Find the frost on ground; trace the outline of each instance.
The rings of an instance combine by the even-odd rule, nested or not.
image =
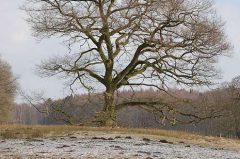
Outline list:
[[[163,140],[145,138],[138,136],[133,136],[135,135],[128,136],[125,134],[110,134],[92,135],[87,133],[83,134],[72,134],[60,137],[53,137],[41,139],[22,139],[0,140],[0,159],[13,159],[17,158],[22,159],[32,159],[45,158],[58,159],[62,158],[71,159],[69,158],[78,159],[83,159],[87,158],[91,159],[95,158],[100,159],[121,159],[125,158],[134,159],[149,159],[153,158],[160,159],[240,159],[240,152],[238,151],[215,148],[205,147],[193,145],[188,145],[182,142],[174,143]]]

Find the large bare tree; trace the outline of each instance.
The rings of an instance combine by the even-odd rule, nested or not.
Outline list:
[[[218,56],[226,53],[230,46],[226,39],[223,29],[223,23],[220,18],[216,15],[212,0],[27,0],[24,9],[28,14],[28,21],[31,25],[35,36],[42,38],[48,38],[54,36],[60,37],[68,43],[70,49],[74,49],[78,48],[78,52],[55,57],[42,62],[39,67],[42,76],[51,76],[60,74],[72,80],[71,85],[78,82],[84,87],[88,89],[92,89],[101,85],[104,89],[105,105],[102,114],[103,118],[102,123],[105,125],[111,125],[115,122],[117,106],[114,98],[117,90],[126,87],[131,87],[134,89],[140,86],[147,87],[153,87],[164,91],[171,84],[180,84],[192,86],[209,84],[212,78],[216,76],[216,71],[214,67]],[[132,102],[127,104],[137,104]],[[138,100],[138,105],[141,104]]]

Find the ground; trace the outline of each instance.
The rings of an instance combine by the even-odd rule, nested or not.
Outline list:
[[[240,141],[221,138],[205,137],[199,135],[189,134],[188,135],[182,132],[163,131],[157,130],[130,129],[113,129],[113,130],[105,128],[100,129],[96,128],[83,128],[77,131],[76,128],[69,127],[69,129],[62,134],[56,135],[55,133],[64,128],[56,127],[50,129],[48,133],[45,134],[41,137],[33,135],[32,130],[35,128],[25,127],[16,133],[16,136],[4,136],[4,132],[16,130],[13,128],[0,127],[0,153],[0,158],[7,159],[30,159],[47,158],[55,159],[64,158],[68,159],[72,158],[76,159],[80,158],[83,159],[88,158],[93,159],[121,159],[125,158],[134,159],[149,159],[153,158],[160,159],[234,159],[240,159],[239,142]],[[39,131],[38,135],[42,135],[41,130],[45,129],[39,127],[34,129]],[[28,131],[28,135],[24,137],[20,135],[24,129],[26,134]],[[71,129],[75,131],[69,131]]]

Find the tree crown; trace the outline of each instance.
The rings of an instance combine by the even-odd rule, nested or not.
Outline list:
[[[72,79],[71,84],[79,81],[85,88],[90,89],[94,87],[96,82],[101,83],[108,90],[116,90],[121,87],[126,86],[145,86],[163,89],[171,82],[187,85],[199,85],[208,84],[216,74],[214,66],[218,56],[224,54],[230,47],[223,30],[223,22],[216,14],[211,0],[102,0],[28,0],[24,8],[27,12],[29,16],[28,21],[32,26],[35,36],[43,38],[54,36],[59,36],[64,38],[68,43],[70,47],[77,48],[75,53],[70,54],[60,57],[56,57],[42,62],[40,66],[41,75],[46,76],[52,76],[60,73]]]

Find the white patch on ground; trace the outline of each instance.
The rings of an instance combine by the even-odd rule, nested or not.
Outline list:
[[[164,141],[161,142],[156,139],[154,140],[143,139],[142,137],[132,135],[130,138],[125,135],[121,134],[103,135],[95,137],[95,135],[90,135],[86,132],[85,135],[72,135],[60,137],[53,138],[35,139],[22,139],[0,140],[0,159],[13,159],[17,158],[24,159],[35,159],[42,158],[61,159],[65,158],[67,159],[71,158],[76,159],[94,158],[101,159],[121,159],[125,158],[134,159],[149,159],[153,158],[160,159],[240,159],[240,152],[229,150],[205,147],[191,145],[187,145],[183,143],[164,143]]]

